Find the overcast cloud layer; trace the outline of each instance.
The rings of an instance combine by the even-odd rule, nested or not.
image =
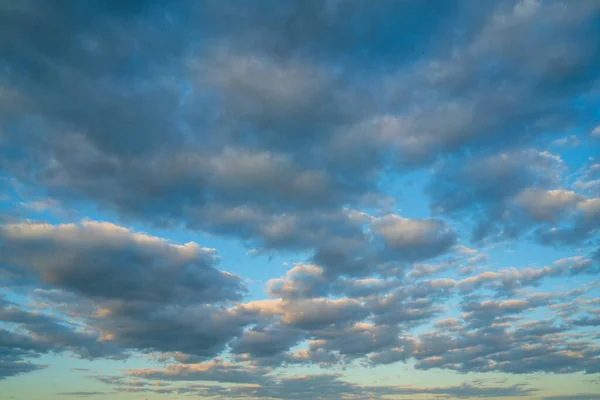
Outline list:
[[[0,3],[0,399],[64,399],[68,398],[155,399],[213,398],[218,399],[600,399],[600,2],[595,0],[423,1],[212,1],[26,0]]]

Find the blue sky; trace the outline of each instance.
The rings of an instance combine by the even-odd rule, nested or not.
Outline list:
[[[0,356],[0,400],[117,399],[479,399],[600,400],[600,144],[600,3],[594,0],[414,1],[54,1],[27,0],[0,4]]]

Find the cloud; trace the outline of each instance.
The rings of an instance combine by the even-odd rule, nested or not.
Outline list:
[[[175,245],[158,238],[135,233],[116,225],[92,222],[78,224],[54,225],[28,223],[2,226],[3,259],[10,272],[20,277],[16,289],[44,286],[31,292],[34,299],[50,302],[56,310],[77,318],[76,326],[63,317],[23,309],[7,302],[0,316],[5,322],[19,326],[26,336],[5,331],[4,340],[15,352],[17,363],[52,351],[73,353],[86,358],[124,358],[130,350],[157,353],[157,359],[178,364],[164,371],[152,370],[151,374],[175,380],[208,380],[225,381],[249,379],[243,363],[260,370],[257,376],[279,365],[314,364],[323,366],[348,365],[358,360],[374,365],[414,360],[418,368],[427,369],[435,367],[467,371],[501,371],[513,373],[542,370],[556,372],[590,370],[596,357],[593,345],[577,348],[575,343],[558,336],[574,325],[590,325],[590,319],[576,319],[560,326],[552,323],[524,324],[509,330],[510,316],[517,316],[540,307],[553,306],[559,298],[577,298],[583,291],[560,294],[533,294],[526,298],[462,300],[462,323],[436,323],[437,331],[416,336],[410,333],[413,328],[435,321],[444,311],[443,304],[456,295],[488,287],[505,297],[515,295],[518,288],[537,285],[546,278],[596,273],[596,261],[581,256],[562,259],[545,268],[486,272],[460,280],[414,275],[410,269],[393,279],[375,278],[329,277],[323,268],[313,264],[296,264],[283,277],[269,282],[270,299],[236,302],[242,289],[238,278],[216,269],[216,252],[193,244]],[[90,290],[82,277],[112,268],[108,261],[121,263],[116,273],[124,274],[123,284],[130,285],[129,293],[121,295],[99,276]],[[127,278],[127,269],[143,267],[151,269],[154,280],[144,280],[142,271],[134,274],[149,287],[155,286],[155,293],[134,294],[139,281]],[[236,362],[230,365],[208,360],[226,350]],[[221,279],[220,291],[202,292],[209,285],[201,279]],[[527,341],[546,337],[555,339],[552,347],[543,342],[530,346]],[[434,337],[446,344],[439,350],[428,350]],[[537,365],[536,357],[551,357],[553,364]],[[498,337],[488,350],[487,331]],[[525,361],[516,361],[518,353],[533,354]],[[103,254],[101,268],[95,265],[97,254]],[[483,364],[483,356],[492,357],[494,364]],[[519,340],[524,343],[520,349],[515,345]],[[197,270],[200,275],[187,275]],[[222,369],[225,375],[215,372]]]
[[[174,245],[158,238],[130,232],[125,228],[109,223],[85,221],[80,224],[51,225],[35,223],[5,225],[0,228],[0,241],[2,248],[1,263],[6,266],[15,266],[25,271],[36,274],[40,282],[89,297],[110,300],[133,300],[151,303],[173,303],[210,302],[240,298],[241,285],[237,277],[214,269],[217,260],[215,250],[198,247],[194,242],[183,245]]]
[[[151,349],[166,351],[183,351],[194,354],[213,355],[222,350],[224,346],[247,322],[238,320],[218,305],[240,299],[245,290],[240,278],[215,268],[218,260],[215,250],[203,248],[193,243],[174,245],[162,239],[132,232],[114,224],[87,221],[80,224],[51,225],[34,223],[5,225],[0,228],[0,244],[3,249],[1,259],[3,269],[17,276],[17,287],[42,285],[63,295],[73,295],[75,303],[63,306],[69,312],[75,311],[104,343],[112,344],[122,348]],[[71,332],[60,324],[51,331],[67,335]],[[69,343],[76,338],[63,339]],[[41,292],[48,301],[47,292]]]
[[[580,139],[575,135],[570,135],[570,136],[557,139],[552,142],[552,144],[556,146],[569,147],[576,147],[580,145],[581,143]]]
[[[223,362],[208,362],[200,364],[175,364],[169,365],[165,370],[150,370],[146,369],[128,370],[125,376],[132,377],[138,377],[144,379],[174,381],[178,380],[189,381],[210,381],[240,383],[254,383],[263,382],[263,376],[268,370],[252,367],[246,367],[242,365]]]
[[[598,77],[593,50],[599,44],[592,34],[597,6],[591,1],[574,10],[559,3],[537,5],[490,3],[484,6],[449,4],[435,10],[426,5],[409,4],[306,5],[299,3],[243,11],[228,5],[166,4],[155,2],[131,9],[94,3],[79,11],[68,6],[14,7],[2,9],[3,36],[13,38],[4,44],[7,77],[2,90],[16,100],[2,108],[7,120],[15,122],[3,128],[3,152],[12,155],[3,168],[24,182],[45,187],[59,202],[85,198],[129,218],[160,225],[184,225],[269,244],[278,248],[292,246],[289,241],[273,242],[259,225],[339,209],[342,204],[356,204],[368,194],[377,194],[377,178],[386,167],[426,162],[464,147],[479,151],[507,142],[525,141],[549,129],[559,130],[575,121],[587,121],[586,114],[569,101]],[[448,28],[444,15],[470,18],[462,34],[452,33],[442,48],[431,45],[438,29]],[[390,15],[418,33],[409,40],[388,30]],[[359,33],[351,21],[369,25],[374,43]],[[237,22],[224,31],[207,22],[221,19]],[[424,16],[431,22],[427,30],[413,22]],[[489,58],[498,59],[497,68],[486,68]],[[29,31],[27,21],[36,21],[37,33]],[[226,214],[234,214],[243,219],[222,221]],[[507,40],[517,32],[528,41]],[[362,15],[358,22],[346,15]],[[557,36],[542,34],[551,29]]]
[[[366,312],[362,310],[362,305],[358,302],[352,299],[341,299],[337,300],[319,299],[295,301],[286,307],[281,320],[286,324],[301,327],[309,327],[313,328],[325,325],[336,324],[340,323],[343,324],[349,321],[359,320],[367,316]]]
[[[596,400],[600,398],[600,395],[591,393],[592,394],[575,394],[561,395],[547,396],[542,398],[542,400]]]
[[[585,197],[577,194],[573,191],[557,190],[551,190],[547,191],[532,189],[527,189],[516,196],[516,202],[530,217],[536,221],[545,222],[554,222],[560,219],[563,214],[573,207],[585,199]]]
[[[578,245],[593,237],[600,227],[600,198],[593,198],[591,199],[585,199],[577,204],[574,211],[575,215],[565,226],[549,228],[540,228],[535,232],[541,243],[553,245]]]
[[[570,329],[569,324],[559,325],[550,320],[543,321],[518,323],[520,314],[526,311],[545,306],[560,296],[536,295],[528,299],[462,304],[463,313],[460,321],[447,321],[438,325],[436,330],[422,334],[418,339],[417,350],[414,354],[417,368],[427,370],[434,368],[448,369],[463,372],[502,372],[514,374],[523,374],[535,372],[567,373],[579,371],[596,373],[598,346],[591,341],[570,340],[564,333]]]
[[[479,274],[468,277],[455,282],[457,287],[463,292],[468,293],[481,288],[495,289],[498,294],[505,296],[513,294],[518,290],[525,287],[538,286],[546,279],[560,277],[571,277],[581,275],[594,275],[598,273],[599,264],[593,258],[589,258],[582,256],[575,256],[557,260],[550,265],[542,268],[522,268],[518,270],[514,268],[495,271],[486,271]]]
[[[266,358],[276,356],[288,350],[294,346],[301,340],[302,336],[300,331],[293,328],[289,329],[279,326],[271,327],[259,327],[250,329],[241,334],[239,338],[234,339],[230,344],[232,354],[243,354],[248,356],[253,360],[260,358]]]
[[[371,367],[403,361],[423,370],[441,369],[463,373],[598,373],[599,349],[587,330],[597,326],[598,314],[590,301],[592,283],[573,290],[575,280],[590,279],[600,271],[597,255],[585,256],[596,243],[600,226],[600,165],[593,156],[600,71],[599,2],[582,0],[574,8],[569,1],[403,2],[260,2],[250,5],[225,2],[149,1],[138,4],[93,0],[35,3],[26,1],[0,7],[0,71],[0,185],[9,194],[2,199],[0,224],[0,278],[18,301],[1,300],[0,379],[46,368],[34,360],[54,352],[92,359],[123,359],[136,353],[166,367],[129,369],[124,376],[94,377],[121,392],[192,395],[231,398],[382,398],[386,396],[531,397],[535,390],[523,385],[371,386],[347,382],[342,375],[289,376],[283,367]],[[178,244],[128,229],[125,225],[209,235],[253,249],[262,268],[262,255],[284,257],[292,267],[282,274],[264,276],[266,299],[246,288],[243,278],[220,269],[218,251],[195,243]],[[538,244],[555,247],[564,258],[535,269],[517,258],[511,267],[497,266],[498,248],[478,248],[483,243],[515,240],[538,251]],[[87,213],[118,222],[77,221]],[[74,212],[48,214],[56,206]],[[30,213],[51,223],[26,220]]]
[[[192,393],[208,396],[220,396],[230,398],[320,399],[324,400],[341,398],[365,398],[382,399],[392,395],[416,395],[427,394],[451,396],[458,398],[487,398],[513,396],[526,396],[537,391],[523,385],[503,386],[485,386],[467,383],[456,386],[424,387],[412,386],[371,386],[361,385],[343,380],[339,374],[322,374],[318,375],[297,375],[276,377],[267,375],[258,383],[251,381],[246,382],[242,385],[237,385],[225,387],[216,385],[201,385],[193,384],[175,388],[150,389],[142,387],[136,388],[121,388],[125,391],[153,391],[157,393]],[[163,379],[167,381],[178,380],[194,380],[193,376],[188,375],[187,370],[182,371],[178,365],[159,372],[148,370],[132,370],[128,372],[129,376],[140,376],[144,379]],[[122,385],[128,385],[129,381],[119,381],[113,382]],[[209,372],[206,377],[212,376]],[[205,380],[203,376],[200,380]]]
[[[67,325],[60,319],[33,311],[26,311],[12,306],[0,310],[0,320],[6,324],[15,325],[28,334],[14,333],[8,330],[1,330],[2,337],[12,349],[22,351],[24,356],[35,356],[40,353],[61,352],[71,352],[83,358],[122,358],[122,350],[110,343],[102,343],[99,331],[86,331]]]
[[[600,162],[596,159],[592,159],[575,173],[575,181],[573,184],[574,188],[582,192],[587,194],[591,197],[596,197],[600,195]]]
[[[411,260],[429,258],[441,254],[452,246],[456,240],[456,234],[443,221],[434,219],[419,220],[403,218],[395,215],[390,215],[374,220],[371,225],[373,230],[382,237],[388,250],[399,257],[403,257]]]
[[[46,365],[33,364],[33,363],[21,361],[12,361],[0,360],[0,380],[26,373],[28,373],[43,369],[47,367]]]
[[[283,298],[304,297],[317,297],[327,283],[327,281],[322,268],[315,265],[308,265],[300,264],[295,266],[286,272],[286,276],[282,278],[275,278],[268,281],[267,286],[268,293],[272,296],[278,296]]]
[[[472,236],[476,240],[483,239],[490,235],[501,233],[509,236],[518,234],[522,229],[518,221],[510,219],[510,202],[523,191],[557,185],[560,181],[559,172],[563,162],[558,156],[534,150],[518,150],[488,155],[472,156],[460,161],[456,160],[442,164],[435,172],[427,190],[432,199],[432,211],[443,215],[470,218],[475,225]]]

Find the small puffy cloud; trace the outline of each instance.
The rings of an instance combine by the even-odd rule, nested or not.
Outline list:
[[[267,292],[272,296],[278,296],[283,298],[298,297],[317,297],[327,282],[323,269],[315,265],[305,264],[299,264],[287,271],[285,278],[277,278],[269,280],[267,284]]]
[[[575,135],[570,135],[570,136],[554,140],[552,144],[556,146],[567,147],[576,147],[580,145],[580,139]]]
[[[538,286],[545,279],[560,277],[568,277],[580,275],[594,275],[598,273],[600,266],[593,258],[589,258],[582,256],[576,256],[557,260],[550,265],[540,268],[504,269],[497,271],[486,271],[479,274],[464,278],[456,282],[458,289],[466,293],[482,288],[493,289],[505,296],[512,294],[519,289],[530,286]]]
[[[237,338],[230,343],[231,351],[234,354],[247,354],[253,359],[257,358],[272,357],[288,350],[299,342],[302,336],[300,330],[278,326],[264,328],[253,328],[245,331]]]
[[[411,219],[405,218],[395,215],[388,215],[375,219],[371,224],[371,229],[382,238],[388,250],[400,257],[410,260],[416,260],[426,258],[430,258],[440,254],[449,249],[456,242],[456,234],[450,227],[441,220],[433,219]]]
[[[598,346],[592,342],[574,340],[563,334],[569,327],[555,324],[550,321],[540,321],[515,324],[519,319],[505,317],[545,303],[530,299],[525,301],[491,302],[476,305],[483,319],[477,324],[472,324],[473,313],[460,318],[466,318],[457,325],[454,321],[437,325],[437,330],[419,335],[417,349],[413,354],[418,369],[442,368],[463,372],[502,372],[516,374],[525,374],[535,372],[569,373],[579,371],[595,373],[595,365],[598,361]],[[473,303],[466,308],[474,310]]]
[[[349,322],[362,320],[368,315],[368,311],[364,309],[362,304],[354,299],[343,298],[338,300],[320,299],[305,299],[290,303],[284,306],[284,312],[282,316],[282,322],[288,325],[307,328],[314,328],[322,326],[345,324]]]
[[[566,212],[573,211],[573,207],[585,200],[585,196],[579,195],[572,191],[560,190],[551,190],[527,189],[517,195],[515,199],[517,205],[523,209],[533,220],[541,222],[554,222],[560,219]]]
[[[600,229],[600,197],[585,199],[577,203],[574,212],[574,216],[563,225],[558,227],[542,227],[536,230],[535,234],[538,240],[543,244],[556,245],[579,245],[588,243]]]

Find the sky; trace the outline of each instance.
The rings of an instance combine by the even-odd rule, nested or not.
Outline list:
[[[345,399],[420,400],[477,399],[600,400],[600,2],[595,0],[218,1],[22,0],[0,2],[0,400],[113,399],[117,400],[252,399],[332,400]]]

